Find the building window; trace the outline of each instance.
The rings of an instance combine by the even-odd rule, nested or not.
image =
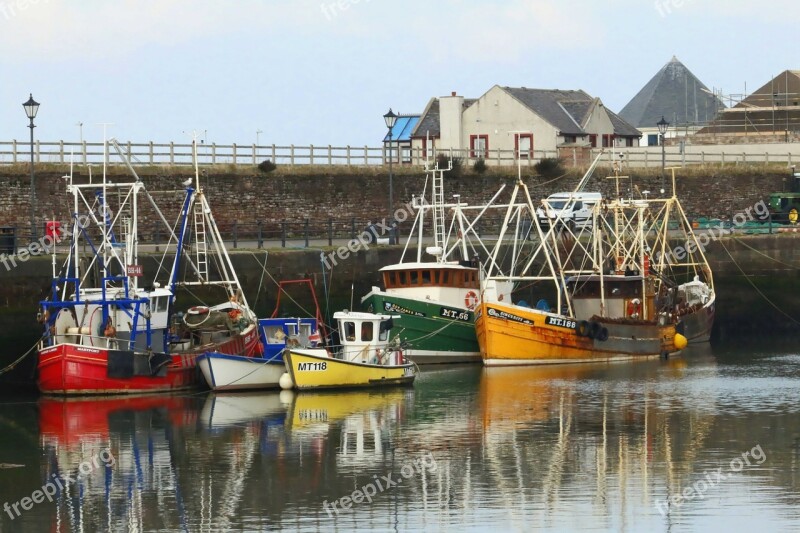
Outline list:
[[[488,149],[489,151],[488,135],[470,135],[470,158],[479,158],[488,159]]]
[[[614,139],[613,134],[602,134],[602,145],[604,148],[611,147],[612,145],[613,137]],[[593,146],[595,146],[594,143]]]
[[[577,141],[576,136],[564,136],[564,143],[567,144],[575,144]]]
[[[648,134],[648,146],[658,146],[658,134]]]
[[[519,159],[529,159],[533,157],[533,134],[530,133],[515,135],[515,151]]]
[[[410,146],[402,146],[400,149],[402,161],[402,163],[406,164],[410,164],[411,162],[411,150]]]
[[[595,134],[590,134],[589,137],[590,142],[590,146],[593,148],[596,148],[597,146],[597,135]]]
[[[632,147],[634,146],[633,139],[632,137],[628,137],[625,139],[626,143],[625,146],[628,147]]]

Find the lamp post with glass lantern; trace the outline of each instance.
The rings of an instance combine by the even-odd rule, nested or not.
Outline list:
[[[30,214],[31,232],[32,240],[35,241],[37,237],[35,221],[35,201],[36,203],[35,188],[34,157],[34,120],[37,114],[38,110],[40,104],[33,99],[31,93],[28,100],[22,104],[30,122],[29,126],[30,130],[30,148],[31,152],[30,175]]]
[[[664,184],[665,176],[665,135],[670,123],[666,121],[662,114],[661,120],[656,123],[660,136],[660,141],[662,149],[662,159],[661,182],[661,193],[664,194],[665,190],[665,182]]]
[[[389,242],[391,244],[395,244],[394,240],[395,230],[392,210],[393,208],[393,179],[392,162],[393,158],[392,149],[393,128],[398,117],[391,109],[383,116],[388,129],[389,145],[389,223],[390,227]]]

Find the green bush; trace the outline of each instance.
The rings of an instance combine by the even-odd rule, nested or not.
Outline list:
[[[268,159],[261,162],[258,166],[259,171],[263,173],[269,173],[273,171],[277,168],[277,165],[272,162]]]
[[[476,173],[481,174],[485,172],[487,168],[486,162],[483,158],[479,158],[474,162],[473,167],[473,171]]]
[[[538,175],[549,178],[557,177],[565,173],[565,170],[563,166],[563,161],[559,158],[544,158],[534,165],[534,168]]]
[[[461,177],[464,165],[464,160],[459,157],[454,157],[450,158],[449,154],[441,153],[437,155],[436,161],[439,169],[445,169],[452,165],[451,170],[447,174],[447,176],[454,177]]]

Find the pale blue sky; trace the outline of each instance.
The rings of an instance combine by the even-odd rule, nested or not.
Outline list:
[[[784,69],[800,69],[797,23],[800,6],[795,0],[605,0],[517,0],[495,1],[463,0],[286,0],[0,0],[0,45],[3,79],[0,85],[0,139],[26,139],[29,134],[22,105],[30,91],[42,105],[36,121],[38,140],[78,140],[80,121],[86,140],[102,140],[101,122],[114,122],[108,133],[124,141],[187,141],[184,131],[207,131],[209,142],[251,144],[261,129],[261,144],[378,145],[385,131],[382,116],[391,106],[397,112],[420,113],[430,97],[453,92],[477,98],[494,84],[543,88],[582,89],[601,98],[610,109],[618,112],[673,54],[707,85],[733,94],[756,88]]]

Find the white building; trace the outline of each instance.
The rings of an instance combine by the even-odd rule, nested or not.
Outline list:
[[[532,161],[547,157],[557,157],[559,148],[575,146],[588,147],[639,147],[640,132],[606,107],[599,98],[594,98],[580,90],[554,90],[502,87],[496,85],[478,99],[468,99],[453,93],[449,96],[430,99],[410,137],[414,162],[423,162],[435,152],[450,152],[467,160],[485,159],[487,163],[512,165],[518,158]]]

